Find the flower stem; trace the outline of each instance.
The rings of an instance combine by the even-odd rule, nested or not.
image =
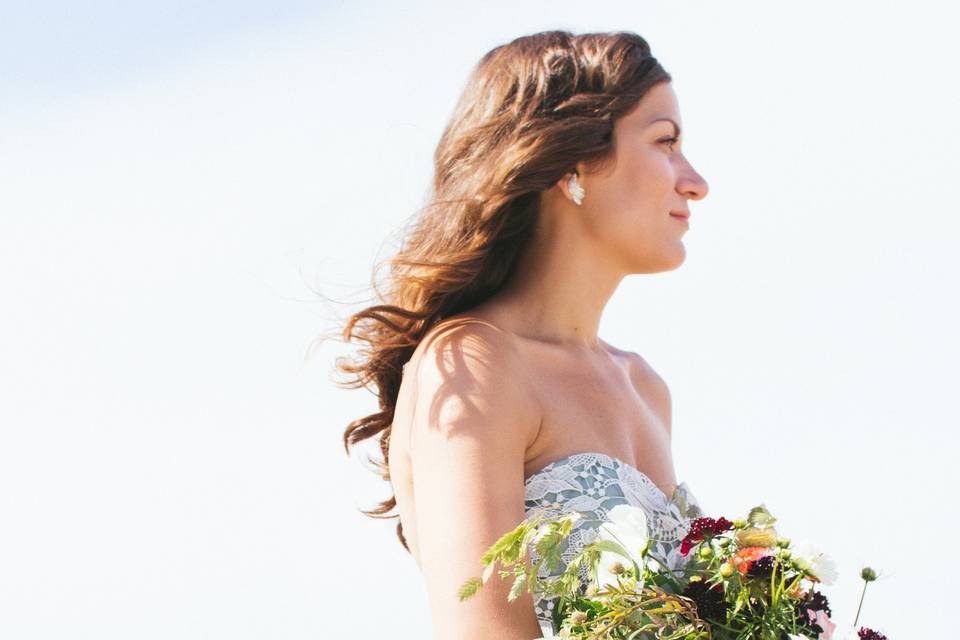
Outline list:
[[[855,629],[857,624],[857,623],[862,606],[864,597],[865,595],[865,591],[868,583],[865,579],[863,589],[857,613],[853,625]]]

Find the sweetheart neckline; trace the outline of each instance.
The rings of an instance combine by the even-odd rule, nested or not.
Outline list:
[[[577,455],[587,455],[602,458],[610,462],[616,462],[623,467],[643,477],[666,503],[671,504],[676,504],[675,500],[679,491],[682,486],[686,486],[684,481],[679,481],[669,498],[664,491],[646,474],[631,464],[621,459],[601,452],[589,451],[582,451],[569,454],[553,461],[533,473],[524,480],[525,486],[531,479],[548,471],[558,464],[566,461]]]

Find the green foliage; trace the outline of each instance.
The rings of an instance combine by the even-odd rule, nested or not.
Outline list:
[[[714,536],[699,544],[711,546],[711,554],[692,554],[680,578],[651,558],[635,556],[616,540],[598,539],[588,543],[568,562],[559,575],[554,575],[560,565],[565,543],[582,514],[574,512],[544,520],[543,514],[532,516],[499,538],[482,557],[483,575],[465,581],[458,592],[462,601],[477,594],[499,565],[499,578],[513,580],[507,599],[512,603],[525,591],[546,598],[556,598],[552,621],[560,636],[572,640],[778,640],[786,633],[803,634],[798,609],[799,586],[805,574],[786,557],[777,556],[769,577],[746,575],[731,567],[739,550],[735,531]],[[722,619],[704,619],[698,610],[696,601],[684,595],[688,582],[701,579],[707,586],[722,585],[726,607]],[[598,564],[604,553],[613,553],[633,563],[633,572],[618,574],[615,585],[598,585]],[[762,504],[751,510],[747,521],[753,527],[770,527],[776,520]],[[537,560],[526,564],[528,548],[536,550]],[[550,578],[539,578],[541,567],[549,568]],[[581,571],[590,579],[586,589],[582,588]]]
[[[470,577],[460,588],[457,595],[460,601],[463,601],[476,594],[480,589],[482,585],[481,579],[476,577]]]
[[[526,573],[521,573],[515,576],[514,582],[508,594],[508,601],[511,602],[515,601],[519,596],[528,577]]]

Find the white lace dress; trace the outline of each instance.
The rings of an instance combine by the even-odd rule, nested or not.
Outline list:
[[[560,567],[552,573],[544,563],[539,572],[540,578],[557,577],[584,545],[596,538],[600,522],[606,520],[608,511],[618,504],[628,504],[641,507],[648,518],[648,533],[654,542],[648,553],[673,571],[681,569],[688,559],[679,552],[681,541],[689,529],[690,520],[703,515],[700,506],[684,482],[680,482],[669,499],[656,484],[638,469],[616,458],[598,452],[584,452],[570,455],[550,463],[525,480],[525,516],[543,512],[549,517],[572,511],[579,511],[586,517],[577,522],[562,551]],[[553,628],[552,617],[556,599],[535,598],[536,615],[544,637],[553,636],[559,629]],[[588,583],[587,566],[580,570],[582,594]],[[531,545],[529,549],[532,561],[536,561],[537,554]]]

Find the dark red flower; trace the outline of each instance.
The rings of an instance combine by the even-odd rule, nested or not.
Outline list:
[[[686,556],[691,548],[704,539],[706,534],[715,535],[733,528],[733,523],[723,517],[716,519],[708,517],[695,518],[691,523],[690,528],[687,534],[682,541],[680,550],[682,555]]]
[[[814,611],[821,610],[826,612],[828,616],[832,616],[832,612],[827,597],[821,593],[816,591],[810,591],[805,601],[805,607]]]
[[[801,617],[801,623],[813,632],[818,635],[825,631],[820,624],[817,623],[819,610],[823,612],[828,620],[831,614],[828,598],[819,592],[811,590],[802,601],[798,603],[798,611]]]
[[[709,585],[703,581],[699,580],[687,584],[683,591],[683,595],[691,599],[696,603],[698,615],[702,618],[708,618],[716,620],[725,620],[728,606],[724,598],[724,589],[721,583]]]
[[[767,578],[771,576],[776,558],[772,555],[765,555],[760,557],[750,564],[747,571],[747,574],[754,577],[763,578]]]
[[[859,631],[858,630],[858,635],[861,640],[887,640],[887,637],[883,634],[865,627],[861,627]]]

